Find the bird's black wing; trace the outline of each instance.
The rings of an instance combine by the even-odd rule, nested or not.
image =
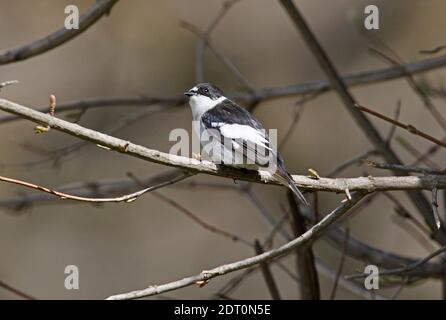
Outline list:
[[[215,123],[219,122],[229,124],[234,124],[247,125],[260,130],[264,129],[261,123],[246,110],[234,102],[226,98],[225,100],[203,114],[202,119],[203,122],[210,127],[213,122]]]
[[[232,151],[242,153],[244,158],[250,161],[249,163],[254,163],[261,166],[267,166],[271,156],[277,157],[276,153],[273,149],[268,135],[261,123],[246,110],[230,100],[227,99],[222,102],[203,114],[201,120],[205,128],[209,130],[214,137],[218,134],[220,139],[232,139]]]

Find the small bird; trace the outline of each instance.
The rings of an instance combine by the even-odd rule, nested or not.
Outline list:
[[[204,152],[215,163],[256,170],[262,175],[267,174],[273,176],[284,185],[290,188],[298,200],[308,206],[306,199],[296,186],[294,181],[286,168],[282,158],[273,145],[268,134],[260,122],[245,109],[223,95],[222,91],[212,84],[206,83],[201,83],[184,93],[189,99],[194,125],[194,129],[198,136]],[[275,164],[271,167],[271,159]]]

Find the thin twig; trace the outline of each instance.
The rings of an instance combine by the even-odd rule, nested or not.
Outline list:
[[[119,97],[87,98],[79,100],[75,100],[62,103],[57,105],[58,114],[61,114],[78,110],[85,110],[127,106],[138,107],[148,107],[156,104],[175,107],[184,104],[186,100],[184,96],[172,97],[149,97],[139,96],[137,97]],[[19,120],[23,120],[23,118],[12,115],[9,115],[0,117],[0,124],[8,123]],[[36,109],[44,114],[47,110],[47,107]],[[78,114],[75,118],[79,118]]]
[[[212,32],[230,9],[238,0],[229,0],[225,2],[215,18],[213,19],[208,27],[205,32],[203,32],[197,43],[196,52],[196,66],[195,64],[196,72],[196,82],[200,83],[204,81],[204,55],[205,49],[208,44],[210,40],[210,36]]]
[[[379,163],[374,161],[368,160],[363,161],[369,166],[379,169],[386,169],[394,171],[399,171],[407,173],[419,173],[431,175],[444,175],[446,174],[446,170],[436,170],[424,167],[406,166],[401,165],[384,163]]]
[[[377,155],[378,153],[374,150],[368,150],[366,151],[361,153],[349,159],[337,166],[333,169],[327,175],[327,177],[331,177],[329,178],[335,177],[341,173],[344,170],[358,163],[359,163],[366,158],[373,155]]]
[[[376,111],[370,109],[366,107],[356,104],[355,106],[360,110],[364,112],[368,113],[376,117],[393,124],[394,125],[402,128],[415,135],[417,135],[425,139],[438,145],[446,148],[446,143],[424,132],[419,130],[412,125],[408,124],[405,124],[384,115]]]
[[[436,250],[424,258],[412,264],[403,267],[390,270],[381,271],[380,276],[386,275],[390,275],[409,276],[406,274],[411,271],[415,270],[435,257],[446,251],[446,246],[444,246]],[[355,274],[353,275],[349,275],[344,277],[344,278],[349,279],[354,279],[366,277],[369,275],[367,274]]]
[[[405,78],[406,78],[409,85],[421,100],[423,104],[428,110],[436,121],[442,128],[444,130],[446,130],[446,121],[442,115],[438,110],[424,89],[420,87],[420,85],[416,82],[414,78],[411,74],[407,74]],[[389,49],[392,54],[396,57],[396,60],[391,58],[385,54],[377,50],[372,48],[371,51],[383,58],[388,62],[393,65],[400,66],[404,64],[401,58],[377,36],[375,35],[376,39],[378,39],[380,43]]]
[[[401,136],[396,136],[395,140],[410,154],[417,159],[411,163],[410,166],[414,166],[420,164],[418,163],[423,163],[432,168],[440,170],[440,166],[429,158],[431,154],[428,154],[429,151],[423,154],[408,140]],[[440,146],[436,145],[432,145],[430,149],[435,148],[435,150],[442,149]],[[445,138],[442,140],[446,142]]]
[[[9,80],[11,81],[7,81],[0,83],[0,91],[4,88],[11,85],[16,84],[20,81],[14,80]]]
[[[386,143],[390,145],[396,131],[396,127],[394,124],[390,129],[386,139]],[[400,115],[401,109],[401,104],[402,106],[401,100],[398,100],[394,116],[394,120],[398,120]]]
[[[15,179],[0,176],[0,181],[15,184],[47,193],[58,197],[64,200],[73,200],[83,202],[100,203],[113,202],[117,203],[120,202],[124,202],[129,203],[135,201],[139,197],[144,194],[155,190],[175,183],[185,179],[191,176],[191,173],[186,173],[171,180],[167,181],[161,183],[138,191],[133,193],[117,197],[111,198],[92,198],[73,195],[58,191],[45,187],[31,183]]]
[[[288,129],[278,145],[278,150],[283,150],[284,146],[290,138],[296,128],[297,123],[299,120],[303,112],[305,104],[310,101],[316,98],[321,94],[320,92],[316,92],[307,96],[301,97],[303,98],[296,102],[296,105],[294,111],[294,115],[290,125]]]
[[[36,300],[36,298],[22,291],[17,289],[18,288],[13,287],[2,281],[0,281],[0,288],[2,288],[18,296],[27,300]]]
[[[431,234],[430,230],[426,228],[424,224],[423,224],[415,218],[405,206],[394,196],[389,192],[383,192],[383,195],[388,199],[395,205],[394,209],[396,214],[402,218],[410,221],[425,237],[430,238]]]
[[[445,49],[446,47],[446,45],[441,45],[431,49],[418,50],[420,54],[426,54],[430,55],[435,54]]]

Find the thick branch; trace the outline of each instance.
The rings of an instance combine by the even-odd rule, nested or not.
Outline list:
[[[247,171],[229,167],[220,166],[208,161],[199,161],[195,159],[174,155],[147,148],[139,145],[74,124],[9,101],[4,99],[0,99],[0,109],[71,135],[81,139],[86,140],[115,151],[145,160],[182,169],[194,173],[201,173],[260,183],[279,184],[273,177],[261,176],[255,171]],[[292,176],[297,184],[303,188],[312,190],[336,192],[340,192],[361,190],[369,192],[388,190],[432,190],[435,185],[440,189],[446,188],[446,176],[425,176],[417,177],[413,176],[391,177],[365,177],[342,179],[335,179],[325,178],[315,179],[304,176]]]

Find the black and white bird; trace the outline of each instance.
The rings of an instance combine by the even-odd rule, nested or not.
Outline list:
[[[306,199],[296,186],[291,176],[288,172],[282,158],[272,143],[268,134],[260,122],[245,109],[224,96],[221,90],[209,83],[200,83],[183,94],[189,97],[189,103],[191,108],[194,126],[193,127],[199,138],[205,154],[215,163],[256,170],[262,175],[272,175],[284,185],[290,188],[298,200],[308,206]]]

